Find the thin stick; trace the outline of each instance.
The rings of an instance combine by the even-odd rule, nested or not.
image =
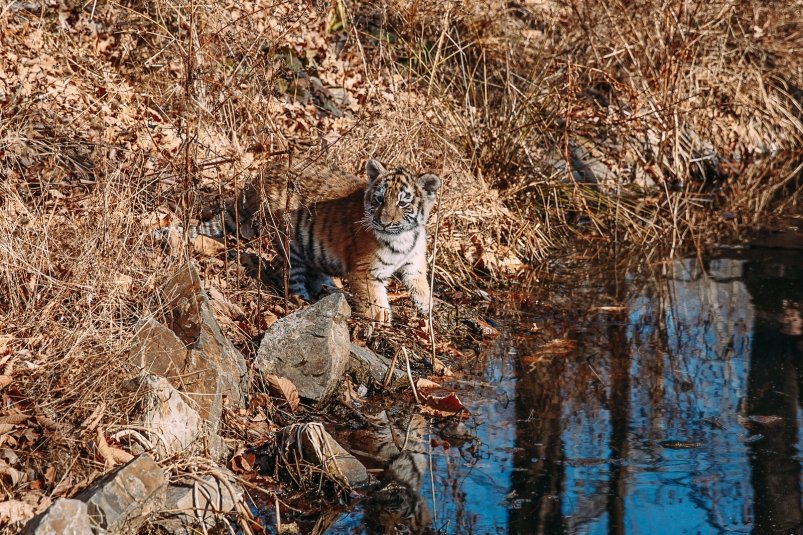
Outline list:
[[[437,516],[436,499],[436,495],[434,487],[434,476],[432,456],[432,440],[427,440],[428,448],[428,454],[429,470],[430,482],[432,505],[432,517],[433,529],[437,524]]]
[[[410,382],[413,393],[417,404],[420,404],[420,400],[413,380],[411,370],[408,354],[406,348],[402,346],[402,351],[404,355],[406,363],[406,367],[408,378]]]
[[[393,373],[400,352],[397,350],[394,354],[384,378],[383,379],[383,389],[387,389],[389,383]]]
[[[286,196],[283,216],[284,224],[284,235],[283,237],[284,245],[283,266],[284,270],[283,277],[285,313],[289,312],[289,273],[291,268],[290,263],[290,245],[289,226],[290,188],[291,177],[290,170],[292,167],[292,154],[288,154],[288,168],[286,178],[285,192]]]
[[[438,210],[440,201],[437,202],[436,209],[436,219],[435,232],[433,240],[433,249],[431,258],[430,273],[429,313],[428,317],[431,348],[431,364],[434,370],[436,359],[436,346],[433,319],[433,301],[435,270],[435,261],[437,252],[437,248],[440,220],[440,211]]]
[[[276,520],[276,531],[277,533],[281,533],[281,521],[280,512],[279,505],[280,507],[278,496],[274,495],[275,500]]]

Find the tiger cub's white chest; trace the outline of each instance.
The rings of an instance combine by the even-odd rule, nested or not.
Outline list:
[[[373,268],[374,273],[382,280],[390,277],[403,266],[419,255],[425,254],[426,242],[424,229],[417,229],[390,236],[377,235],[379,246],[376,252]]]

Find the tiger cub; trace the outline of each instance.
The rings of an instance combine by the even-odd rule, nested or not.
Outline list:
[[[272,172],[245,188],[237,198],[235,207],[229,207],[218,216],[200,226],[197,232],[214,236],[221,236],[224,225],[229,232],[250,223],[255,232],[264,227],[274,231],[276,249],[281,255],[284,247],[282,236],[285,206],[289,208],[289,278],[291,291],[307,300],[319,293],[324,285],[331,285],[330,276],[347,277],[358,313],[376,321],[389,323],[391,319],[386,284],[395,273],[399,274],[418,310],[425,315],[429,314],[430,291],[427,278],[425,225],[441,184],[440,178],[432,174],[415,175],[403,167],[387,169],[377,160],[368,160],[365,169],[368,181],[318,166],[294,176],[288,200],[286,179],[280,179],[280,173]]]

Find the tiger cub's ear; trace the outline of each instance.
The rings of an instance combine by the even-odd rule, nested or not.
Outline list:
[[[434,197],[435,194],[442,184],[441,179],[436,175],[427,173],[419,176],[416,181],[419,186],[427,193],[430,198]]]
[[[365,169],[371,183],[373,183],[378,177],[386,172],[385,168],[379,161],[372,159],[367,160]]]

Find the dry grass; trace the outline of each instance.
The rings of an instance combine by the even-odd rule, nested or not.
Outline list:
[[[482,274],[500,278],[523,262],[540,262],[552,247],[579,236],[645,247],[653,259],[663,244],[674,254],[722,234],[760,224],[768,215],[800,204],[803,87],[801,2],[611,2],[361,2],[215,2],[204,4],[162,0],[155,2],[47,4],[39,11],[11,3],[0,9],[0,342],[0,358],[13,361],[12,384],[3,388],[3,411],[40,415],[59,424],[51,429],[34,418],[28,423],[40,436],[25,452],[38,480],[2,487],[7,498],[33,491],[51,494],[60,482],[77,483],[103,464],[94,459],[93,432],[80,426],[104,400],[104,426],[126,419],[126,407],[116,404],[119,380],[131,371],[123,357],[135,321],[159,309],[149,297],[191,253],[189,248],[167,252],[149,240],[148,222],[161,213],[182,221],[231,194],[267,160],[322,160],[357,173],[367,157],[438,173],[446,179],[439,209],[437,284],[458,287]],[[261,331],[273,301],[235,265],[222,259],[199,258],[206,278],[246,311],[247,320],[229,326],[228,334],[246,347]],[[312,98],[312,75],[329,88],[341,117]]]

